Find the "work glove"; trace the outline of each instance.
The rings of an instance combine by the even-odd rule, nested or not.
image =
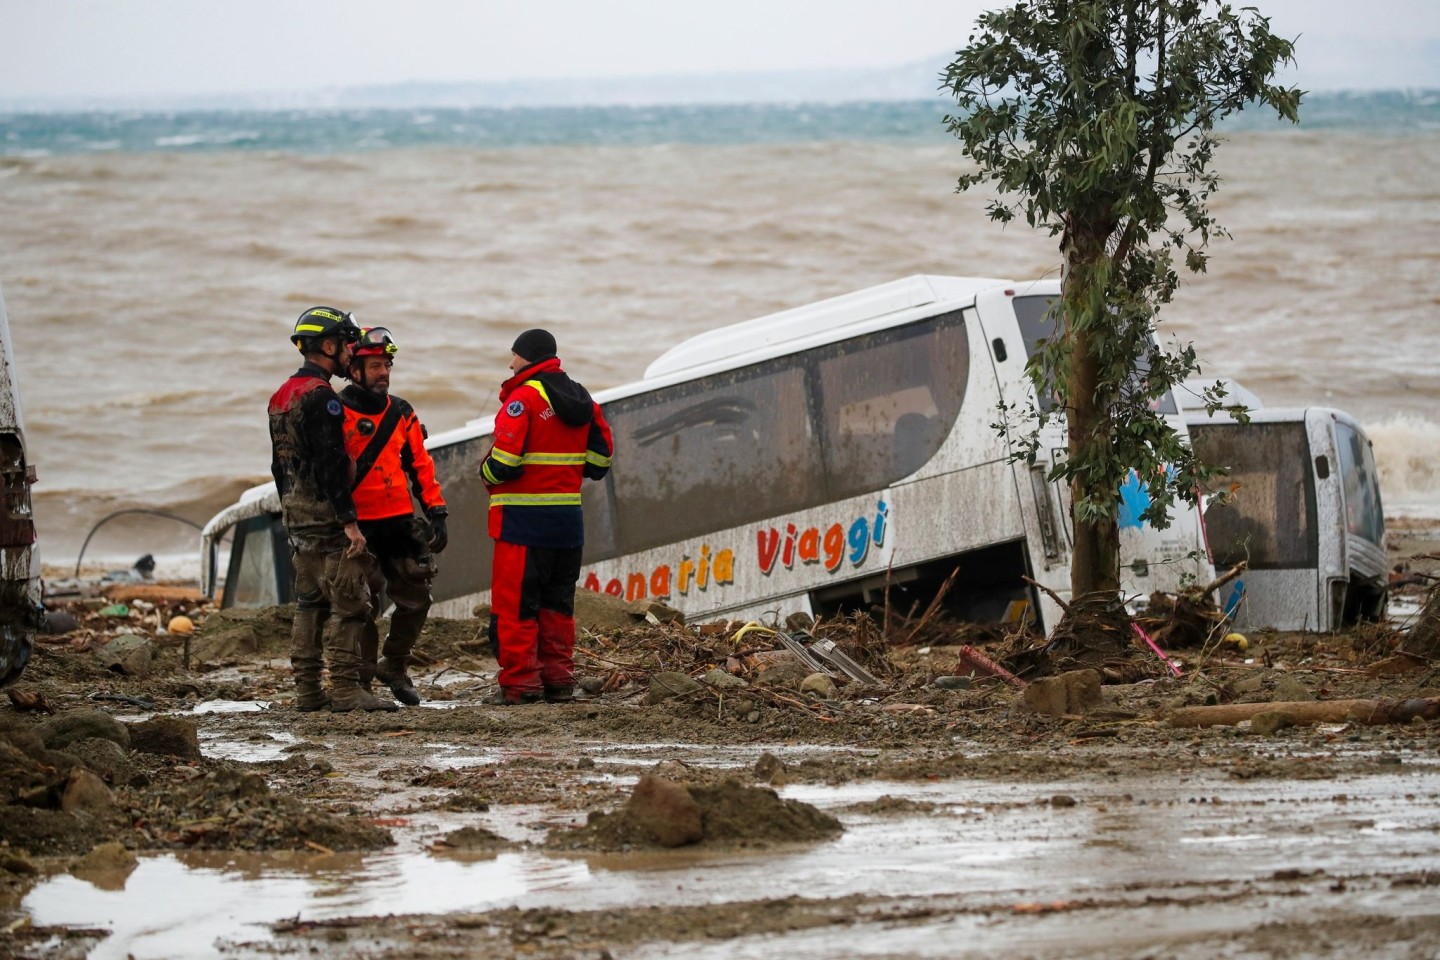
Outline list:
[[[442,507],[438,507],[426,512],[431,529],[431,538],[429,544],[429,549],[434,555],[442,552],[448,544],[448,536],[446,524],[447,511]]]

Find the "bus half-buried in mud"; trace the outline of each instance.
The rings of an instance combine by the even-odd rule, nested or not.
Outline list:
[[[1024,581],[1026,576],[1067,597],[1072,543],[1067,488],[1046,480],[1052,456],[1065,454],[1063,425],[1048,426],[1036,464],[1012,463],[1010,442],[992,427],[1000,399],[1020,404],[1034,392],[1023,372],[1029,351],[1054,329],[1047,310],[1059,283],[916,276],[698,335],[652,362],[641,381],[596,394],[615,433],[615,464],[604,482],[584,484],[586,539],[581,587],[630,600],[659,599],[694,618],[781,618],[796,611],[826,616],[885,607],[904,614],[924,608],[954,574],[942,602],[951,614],[977,621],[1035,619],[1048,630],[1059,606]],[[450,511],[450,543],[434,586],[435,615],[465,617],[488,598],[492,546],[486,533],[487,493],[476,472],[492,441],[490,417],[428,440]],[[218,541],[234,527],[223,605],[265,605],[290,599],[289,559],[273,484],[256,488],[208,523],[202,541],[207,591],[216,589]],[[1128,596],[1147,596],[1211,574],[1195,509],[1180,507],[1165,531],[1140,523],[1145,488],[1132,476],[1121,514],[1122,588]],[[1180,431],[1185,426],[1168,397],[1166,411]]]

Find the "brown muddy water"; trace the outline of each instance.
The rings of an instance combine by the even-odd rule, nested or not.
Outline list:
[[[113,931],[88,954],[97,960],[271,955],[293,951],[272,940],[275,921],[472,913],[506,908],[617,911],[634,906],[681,908],[789,899],[883,901],[888,910],[858,922],[776,931],[684,947],[687,956],[725,958],[1027,956],[1336,956],[1324,943],[1292,943],[1281,953],[1226,949],[1234,932],[1342,922],[1347,914],[1404,923],[1438,914],[1432,878],[1440,868],[1440,757],[1400,748],[1391,757],[1399,773],[1322,781],[1247,781],[1212,772],[1172,778],[1084,776],[1036,784],[967,780],[789,785],[779,792],[841,818],[846,832],[832,842],[760,851],[563,855],[526,845],[497,855],[440,852],[434,841],[460,826],[483,826],[510,840],[538,844],[549,830],[581,822],[584,814],[540,805],[498,805],[483,813],[423,812],[394,821],[395,848],[375,854],[188,852],[144,856],[129,874],[50,877],[26,894],[20,909],[35,925],[103,928]],[[766,750],[784,759],[871,755],[857,748],[577,743],[545,754],[594,762],[591,777],[630,785],[636,778],[606,772],[667,758],[695,768],[751,765]],[[500,764],[526,751],[437,740],[433,765]],[[276,730],[266,742],[209,736],[205,754],[254,761],[274,758],[290,735]],[[641,942],[623,956],[670,957],[679,944]],[[421,791],[392,788],[386,806],[403,810]],[[1399,940],[1368,955],[1420,956]]]

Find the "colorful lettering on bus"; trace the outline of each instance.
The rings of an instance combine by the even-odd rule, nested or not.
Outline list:
[[[872,517],[863,513],[848,524],[836,522],[822,529],[818,526],[803,527],[793,522],[786,522],[783,529],[773,526],[756,530],[756,565],[767,578],[778,566],[788,570],[800,565],[820,565],[832,576],[848,562],[851,567],[860,567],[869,556],[872,545],[877,549],[884,545],[888,529],[889,504],[881,498]],[[661,599],[688,595],[692,589],[700,591],[734,584],[735,552],[730,547],[717,550],[708,543],[701,543],[697,555],[683,554],[677,564],[659,564],[649,572],[632,571],[603,583],[595,572],[588,573],[582,585],[585,589],[624,598],[628,601],[650,598]]]

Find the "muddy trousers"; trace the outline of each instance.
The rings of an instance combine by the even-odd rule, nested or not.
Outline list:
[[[496,540],[492,576],[491,638],[500,665],[499,686],[508,694],[523,696],[574,687],[574,596],[581,565],[582,549],[531,547]]]
[[[432,604],[431,585],[437,569],[432,556],[427,553],[417,558],[380,555],[370,571],[371,602],[361,646],[361,682],[366,685],[373,679],[378,655],[382,655],[403,672],[428,616]],[[381,649],[376,621],[382,612],[382,592],[395,607],[384,644]]]
[[[356,558],[343,558],[343,548],[327,550],[300,546],[293,553],[297,610],[292,631],[291,659],[298,692],[303,696],[320,694],[322,665],[328,659],[332,683],[359,683],[361,643],[370,605],[369,570],[376,562],[368,553]]]

